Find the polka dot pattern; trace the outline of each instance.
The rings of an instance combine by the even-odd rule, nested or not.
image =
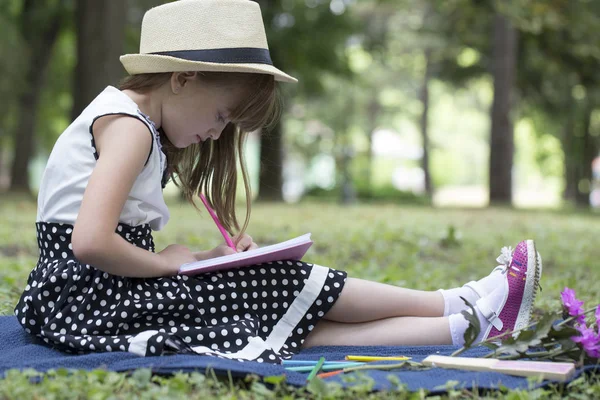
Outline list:
[[[257,339],[265,340],[302,290],[313,268],[312,264],[296,261],[281,261],[248,267],[193,276],[180,275],[152,279],[131,278],[112,275],[80,262],[74,257],[71,244],[72,225],[40,222],[36,224],[40,258],[15,309],[15,314],[23,327],[49,345],[71,353],[81,353],[95,351],[127,351],[134,337],[144,332],[153,331],[146,340],[146,356],[180,353],[193,353],[192,347],[201,346],[211,349],[207,354],[236,359],[232,354],[244,349],[250,341]],[[339,296],[346,280],[346,272],[330,270],[317,298],[292,332],[281,349],[265,351],[257,357],[256,361],[277,362],[299,351],[306,337]],[[150,227],[145,225],[135,227],[120,223],[115,232],[132,245],[154,252],[155,248]]]

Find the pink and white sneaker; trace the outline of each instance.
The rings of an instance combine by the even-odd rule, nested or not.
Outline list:
[[[542,271],[542,262],[541,257],[537,251],[533,240],[527,240],[519,243],[513,251],[510,247],[504,247],[497,260],[501,265],[494,272],[503,274],[505,279],[500,280],[502,286],[498,287],[491,293],[476,301],[476,307],[488,322],[487,327],[480,335],[481,340],[487,339],[501,336],[512,331],[524,328],[529,324],[535,298],[538,289]]]

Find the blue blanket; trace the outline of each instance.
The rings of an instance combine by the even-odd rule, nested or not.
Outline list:
[[[208,356],[179,355],[156,357],[141,357],[128,353],[121,352],[105,353],[94,353],[83,355],[69,355],[37,343],[21,328],[14,316],[0,316],[0,373],[2,377],[7,370],[32,368],[39,371],[61,368],[90,370],[100,368],[115,371],[127,371],[139,368],[150,368],[156,373],[166,374],[180,371],[189,372],[195,371],[204,372],[210,367],[217,374],[227,375],[228,370],[235,378],[251,374],[262,376],[275,376],[286,374],[288,384],[301,386],[306,384],[307,373],[286,371],[283,366],[256,362],[241,362],[219,359]],[[422,371],[383,371],[379,370],[363,371],[362,375],[373,380],[373,390],[394,389],[397,381],[406,385],[409,390],[427,389],[432,392],[443,392],[447,381],[459,382],[455,388],[465,388],[494,389],[502,386],[513,389],[525,389],[534,387],[524,378],[495,373],[449,370],[436,368]],[[294,359],[316,360],[323,355],[328,360],[339,360],[348,354],[377,355],[408,355],[418,362],[430,354],[450,355],[455,349],[451,346],[423,346],[401,347],[380,346],[374,347],[352,347],[333,346],[307,349],[296,355]],[[354,373],[330,377],[326,381],[335,381],[345,386],[357,384],[348,379]],[[464,355],[477,356],[484,354],[488,349],[473,349]],[[583,369],[578,371],[577,376],[582,373]]]

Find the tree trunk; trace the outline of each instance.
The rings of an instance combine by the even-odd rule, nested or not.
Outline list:
[[[571,104],[571,108],[568,112],[562,139],[562,144],[565,157],[565,165],[564,169],[565,177],[565,188],[563,195],[565,200],[579,207],[589,207],[590,203],[589,196],[593,180],[592,163],[598,152],[598,141],[590,134],[591,120],[591,116],[594,108],[589,98],[578,103]]]
[[[598,150],[597,144],[595,138],[590,135],[591,116],[593,108],[589,100],[585,104],[583,119],[581,129],[581,137],[577,137],[581,142],[581,157],[579,157],[579,161],[577,181],[577,190],[575,200],[578,207],[590,207],[589,197],[592,180],[592,164],[593,160],[597,154]],[[580,187],[580,183],[584,184]]]
[[[425,52],[425,70],[420,94],[420,98],[422,103],[422,111],[420,121],[422,140],[423,152],[422,163],[422,167],[424,174],[425,191],[428,197],[431,198],[433,194],[433,189],[429,167],[429,139],[428,124],[429,102],[429,83],[431,76],[431,50],[427,49]]]
[[[30,56],[26,71],[24,71],[26,84],[22,89],[17,102],[18,111],[17,126],[14,132],[14,140],[15,148],[11,171],[10,191],[30,193],[28,166],[33,153],[34,135],[40,95],[44,82],[45,74],[52,50],[60,29],[62,15],[65,11],[62,2],[55,10],[45,10],[44,1],[25,1],[21,19],[20,31],[30,51]]]
[[[564,165],[565,187],[563,194],[563,199],[575,204],[578,190],[577,173],[577,161],[578,157],[577,140],[575,136],[574,121],[574,115],[575,109],[573,106],[568,112],[563,131],[562,144],[564,155]]]
[[[510,204],[512,199],[512,173],[514,148],[513,127],[510,115],[512,98],[511,97],[514,83],[516,66],[516,42],[517,34],[509,19],[497,12],[494,19],[494,25],[492,66],[494,81],[494,93],[491,114],[490,160],[489,179],[489,191],[490,203],[499,204]]]
[[[260,160],[259,189],[257,201],[283,201],[283,167],[284,155],[283,144],[284,130],[281,120],[271,131],[260,136]],[[260,6],[264,22],[268,29],[277,11],[277,0],[257,0]],[[286,58],[280,59],[276,41],[271,43],[269,51],[274,65],[283,70],[286,70]],[[281,95],[284,96],[284,91],[280,91]]]
[[[262,134],[260,140],[260,163],[259,186],[258,201],[283,201],[282,189],[283,183],[282,175],[283,167],[282,130],[282,124],[280,121],[270,132]]]
[[[4,146],[1,128],[0,129],[0,193],[3,189],[4,173]]]
[[[339,131],[341,135],[341,152],[338,167],[341,177],[341,191],[340,200],[341,204],[346,205],[355,203],[356,199],[356,193],[350,168],[353,156],[353,149],[350,137],[350,128],[354,119],[355,111],[355,104],[356,88],[351,81],[349,84],[349,94],[345,106],[344,115],[339,126]]]
[[[379,91],[375,90],[372,94],[368,107],[368,113],[367,138],[368,142],[367,159],[364,174],[365,187],[367,196],[371,196],[371,185],[373,165],[373,135],[376,128],[378,119],[381,109],[378,98]]]
[[[76,6],[77,64],[75,70],[73,96],[73,106],[71,116],[74,120],[92,100],[108,85],[117,85],[124,72],[118,57],[123,54],[125,37],[126,11],[126,0],[77,0]]]
[[[342,178],[341,193],[341,199],[340,197],[341,204],[345,205],[354,204],[356,201],[356,191],[354,187],[352,176],[350,170],[350,168],[353,156],[353,150],[350,144],[345,144],[342,150],[341,161],[340,166]]]

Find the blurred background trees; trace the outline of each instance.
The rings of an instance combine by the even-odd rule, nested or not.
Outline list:
[[[127,11],[127,3],[121,0],[77,0],[75,4],[74,18],[75,22],[76,62],[74,71],[73,94],[73,104],[71,112],[71,119],[75,119],[94,98],[110,83],[118,82],[123,75],[123,69],[116,60],[125,52],[125,31]]]
[[[586,207],[600,202],[592,167],[600,147],[600,3],[586,0],[497,0],[259,0],[275,65],[300,79],[299,85],[281,85],[286,103],[282,120],[272,131],[252,135],[247,148],[255,192],[262,201],[295,201],[312,196],[344,202],[382,200],[394,202],[422,202],[437,205],[469,205],[504,204],[522,206],[558,206],[570,203]],[[125,73],[117,58],[120,54],[137,52],[142,13],[165,0],[6,0],[0,3],[0,50],[5,56],[0,66],[0,191],[35,193],[45,161],[58,135],[107,84],[116,85]]]

